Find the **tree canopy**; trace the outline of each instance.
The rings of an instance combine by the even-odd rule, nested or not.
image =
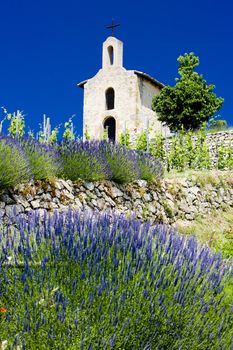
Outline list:
[[[193,70],[199,65],[199,58],[192,52],[178,57],[179,66],[178,71],[180,77],[176,79],[176,84],[174,87],[166,86],[162,89],[161,93],[153,98],[152,105],[152,109],[158,114],[158,118],[161,122],[165,122],[172,130],[177,130],[181,129],[190,130],[196,130],[204,123],[208,121],[221,107],[224,101],[222,97],[217,97],[213,91],[215,87],[213,84],[208,85],[206,81],[201,75]]]

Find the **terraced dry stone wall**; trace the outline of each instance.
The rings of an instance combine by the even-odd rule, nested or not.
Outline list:
[[[144,220],[149,219],[170,224],[174,223],[180,219],[189,220],[195,219],[198,214],[205,214],[209,212],[213,209],[223,208],[228,206],[233,207],[233,182],[216,183],[203,186],[194,176],[191,180],[164,180],[157,184],[149,184],[145,181],[141,180],[125,185],[120,185],[109,181],[92,183],[93,182],[82,182],[75,184],[70,181],[58,180],[51,183],[38,181],[19,186],[15,189],[6,191],[0,195],[0,218],[2,219],[11,217],[34,210],[45,211],[43,210],[51,211],[55,210],[64,211],[69,208],[81,210],[95,210],[99,211],[110,210],[128,215],[133,215],[140,219]]]

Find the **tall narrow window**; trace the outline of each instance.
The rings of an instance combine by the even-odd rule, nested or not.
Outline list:
[[[108,88],[105,93],[106,101],[106,109],[109,110],[113,109],[115,108],[114,104],[115,106],[115,93],[113,88]]]
[[[115,142],[116,136],[116,122],[114,118],[112,117],[108,117],[104,122],[104,129],[108,130],[107,131],[108,140]]]
[[[114,54],[113,47],[111,46],[108,47],[109,62],[110,65],[113,65],[114,59]]]

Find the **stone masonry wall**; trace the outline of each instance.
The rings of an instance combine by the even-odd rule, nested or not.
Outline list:
[[[142,220],[150,219],[152,220],[171,224],[180,219],[189,220],[195,219],[198,214],[205,214],[209,212],[213,209],[223,208],[227,206],[233,207],[233,181],[223,182],[219,181],[203,186],[198,179],[194,177],[190,180],[163,180],[158,184],[149,184],[145,181],[139,180],[131,184],[121,185],[109,181],[92,183],[93,182],[82,182],[75,184],[70,181],[58,180],[51,182],[33,182],[23,185],[19,185],[16,189],[6,191],[0,195],[0,220],[33,210],[43,211],[44,210],[51,211],[55,210],[64,211],[68,208],[79,210],[93,209],[99,211],[110,210],[127,215],[133,215]]]

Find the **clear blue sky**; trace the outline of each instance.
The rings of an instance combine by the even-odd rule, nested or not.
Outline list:
[[[74,121],[77,131],[81,134],[83,95],[83,90],[75,86],[78,82],[91,77],[101,68],[102,43],[110,33],[105,28],[111,21],[112,17],[122,25],[116,30],[116,36],[124,42],[124,68],[144,71],[166,84],[174,85],[177,74],[177,57],[186,52],[194,51],[200,58],[199,71],[208,82],[216,85],[216,94],[225,98],[224,106],[219,113],[223,119],[227,119],[229,125],[233,125],[233,91],[232,87],[233,77],[233,5],[231,0],[214,1],[210,0],[181,1],[163,0],[126,1],[118,0],[113,1],[43,0],[0,0],[0,106],[4,106],[11,112],[17,109],[24,110],[27,124],[36,131],[44,113],[51,117],[53,127],[67,120],[71,115],[76,114]]]

